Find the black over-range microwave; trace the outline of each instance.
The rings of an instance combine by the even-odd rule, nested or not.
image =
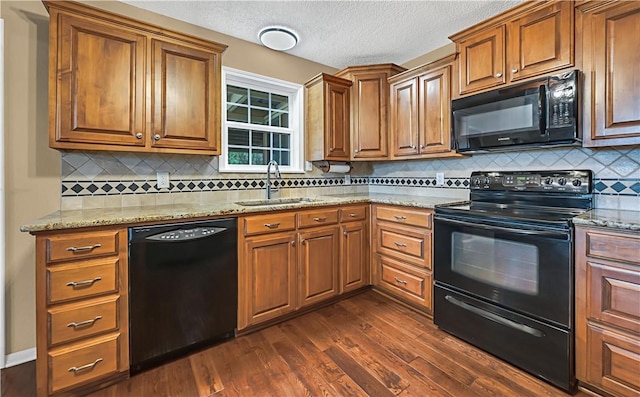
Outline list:
[[[513,86],[452,100],[452,147],[460,152],[500,151],[550,145],[581,145],[581,133],[578,127],[579,71],[575,70]]]

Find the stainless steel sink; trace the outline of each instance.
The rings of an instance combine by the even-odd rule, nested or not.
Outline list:
[[[261,199],[242,201],[235,202],[235,204],[243,206],[268,206],[279,205],[292,204],[318,201],[311,198],[280,198],[278,199]]]

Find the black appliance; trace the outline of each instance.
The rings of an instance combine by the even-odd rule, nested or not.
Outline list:
[[[237,321],[237,219],[220,219],[220,220],[129,228],[129,238],[130,366],[131,372],[135,373],[215,342],[234,337]]]
[[[569,171],[473,172],[470,179],[470,204],[436,207],[434,222],[434,322],[442,329],[487,351],[567,391],[575,390],[574,347],[574,270],[572,218],[593,207],[592,172],[587,170]]]
[[[578,125],[579,72],[576,70],[516,85],[458,99],[452,101],[452,134],[453,148],[460,152],[470,152],[520,150],[526,147],[576,145],[581,144],[581,134]]]

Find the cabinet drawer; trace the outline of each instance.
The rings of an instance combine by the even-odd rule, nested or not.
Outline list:
[[[110,296],[110,297],[78,303],[69,304],[52,308],[48,310],[49,322],[49,344],[53,345],[78,339],[94,335],[108,331],[117,330],[118,326],[118,314],[119,296]]]
[[[418,269],[412,268],[384,256],[378,256],[379,278],[378,286],[390,292],[399,297],[416,303],[424,307],[430,312],[432,307],[432,276],[430,272],[423,272]]]
[[[416,265],[430,269],[431,267],[431,232],[426,230],[399,226],[383,223],[377,224],[376,245],[376,251],[381,254],[390,256],[410,262]]]
[[[109,255],[116,255],[118,252],[118,237],[119,231],[115,230],[110,231],[88,232],[82,233],[66,234],[51,236],[46,238],[46,263],[52,263],[79,259],[92,258]]]
[[[640,339],[625,335],[589,324],[587,334],[587,345],[590,364],[588,368],[587,382],[598,386],[604,390],[619,396],[638,396],[640,392],[640,378],[637,373],[640,368]]]
[[[127,343],[122,341],[119,333],[98,338],[92,339],[88,342],[75,344],[69,347],[51,350],[48,355],[49,377],[50,375],[49,392],[53,393],[78,384],[90,381],[116,373],[119,369],[118,352],[120,343]]]
[[[340,210],[340,222],[359,221],[367,219],[367,206],[359,206],[357,207],[353,207],[345,208]]]
[[[587,262],[587,296],[590,301],[588,306],[588,312],[587,316],[640,334],[640,271],[620,268],[599,263]]]
[[[640,264],[640,234],[635,235],[627,234],[617,234],[604,232],[586,231],[586,244],[587,256],[595,258],[601,258]]]
[[[119,258],[108,258],[104,260],[48,267],[46,271],[47,275],[47,290],[49,303],[57,303],[79,298],[94,296],[107,293],[117,293],[119,287],[118,278]]]
[[[243,219],[244,229],[244,235],[252,235],[273,232],[295,230],[296,226],[296,214],[292,212],[293,213],[285,213],[273,215],[262,215],[246,217]]]
[[[432,212],[425,210],[405,208],[401,207],[383,206],[376,206],[376,219],[386,221],[426,228],[430,229],[432,226]]]
[[[305,211],[299,213],[298,218],[298,226],[302,228],[334,224],[338,223],[338,209],[321,209],[323,210]]]

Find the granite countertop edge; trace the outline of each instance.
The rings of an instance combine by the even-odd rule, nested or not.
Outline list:
[[[276,211],[305,209],[309,208],[364,203],[387,204],[432,209],[439,205],[450,205],[466,203],[466,199],[401,195],[363,194],[353,195],[333,195],[304,198],[302,202],[272,205],[246,206],[240,205],[235,202],[216,203],[182,204],[77,210],[60,210],[35,220],[20,227],[20,231],[32,233],[61,230],[87,228],[105,226],[145,224],[166,221],[182,221],[201,218],[227,216],[238,216]]]
[[[640,211],[607,209],[600,209],[596,208],[572,219],[575,226],[584,226],[599,227],[631,231],[640,231]]]

